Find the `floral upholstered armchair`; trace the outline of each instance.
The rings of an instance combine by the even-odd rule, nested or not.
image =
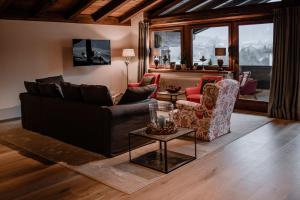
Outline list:
[[[210,141],[222,135],[226,134],[230,132],[230,121],[231,115],[233,111],[239,89],[239,84],[236,80],[226,79],[213,84],[206,84],[204,94],[201,103],[197,103],[193,102],[180,100],[176,102],[177,108],[174,112],[174,123],[180,127],[191,128],[195,128],[196,132],[197,138],[206,141]]]

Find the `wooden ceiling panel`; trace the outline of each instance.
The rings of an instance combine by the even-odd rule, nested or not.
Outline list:
[[[77,1],[81,1],[79,0],[58,0],[56,1],[49,6],[46,11],[50,13],[67,13],[70,9],[71,8],[79,2]],[[53,1],[55,0],[51,0],[49,1]]]
[[[138,5],[138,4],[143,2],[143,0],[132,0],[126,4],[114,12],[109,15],[115,17],[120,17],[120,16],[128,11],[132,8]]]
[[[94,13],[99,9],[111,1],[112,0],[98,0],[83,11],[82,10],[81,14],[86,15],[90,15]]]

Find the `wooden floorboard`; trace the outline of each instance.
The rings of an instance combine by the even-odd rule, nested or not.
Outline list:
[[[277,120],[273,121],[226,146],[186,166],[177,169],[158,181],[129,196],[112,188],[83,176],[60,165],[51,163],[44,163],[8,147],[0,144],[0,199],[20,199],[24,200],[39,199],[106,199],[166,199],[170,200],[205,199],[239,200],[244,199],[254,200],[261,199],[283,200],[290,199],[300,200],[300,122]]]

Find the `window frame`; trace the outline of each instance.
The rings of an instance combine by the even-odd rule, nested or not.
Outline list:
[[[150,28],[149,31],[149,40],[150,46],[149,44],[150,49],[149,60],[149,66],[154,66],[153,54],[154,44],[154,32],[169,31],[179,31],[181,35],[181,43],[180,41],[181,47],[181,58],[183,58],[185,54],[184,47],[184,27],[182,26],[175,26],[177,27],[173,27],[155,28]]]
[[[232,53],[231,49],[232,45],[232,27],[233,27],[232,23],[210,23],[208,24],[197,24],[189,26],[189,30],[191,39],[190,44],[191,48],[190,53],[191,53],[190,57],[191,61],[191,65],[193,66],[193,39],[192,41],[193,33],[193,29],[203,28],[207,28],[222,27],[227,26],[228,28],[228,57],[229,63],[228,61],[228,66],[224,66],[221,68],[225,71],[232,71],[233,69],[231,56],[232,58]],[[215,70],[219,68],[218,66],[205,66],[205,69],[211,70]]]

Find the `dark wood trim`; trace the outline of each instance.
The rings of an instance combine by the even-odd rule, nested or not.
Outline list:
[[[156,0],[144,0],[143,2],[137,5],[131,9],[121,16],[119,18],[120,23],[124,23],[128,21],[133,17],[139,13],[144,11],[148,9],[155,4],[156,4]]]
[[[243,6],[228,8],[223,8],[212,10],[204,10],[200,12],[194,12],[183,14],[161,17],[154,18],[150,18],[150,23],[151,27],[156,27],[176,25],[186,25],[202,23],[227,22],[243,20],[248,19],[261,19],[272,18],[274,9],[281,7],[281,3],[266,3],[258,5],[251,5]]]
[[[80,15],[82,11],[83,11],[97,1],[98,0],[82,0],[74,6],[68,13],[65,17],[67,18],[65,19],[70,19],[74,18],[79,15]]]
[[[14,0],[1,0],[0,3],[0,16],[2,16],[3,12],[10,6],[13,1]]]
[[[115,11],[120,8],[124,5],[130,1],[131,0],[115,0],[111,1],[99,9],[94,13],[92,15],[93,20],[97,22],[101,20],[102,19]]]
[[[52,5],[58,1],[56,0],[51,0],[53,1],[45,0],[39,0],[37,4],[36,4],[31,12],[31,17],[35,17],[41,15],[42,13],[43,12],[47,10],[47,8],[48,8]]]
[[[237,99],[236,103],[234,108],[237,109],[253,111],[267,113],[268,111],[268,102],[258,101],[247,100],[241,99]]]

